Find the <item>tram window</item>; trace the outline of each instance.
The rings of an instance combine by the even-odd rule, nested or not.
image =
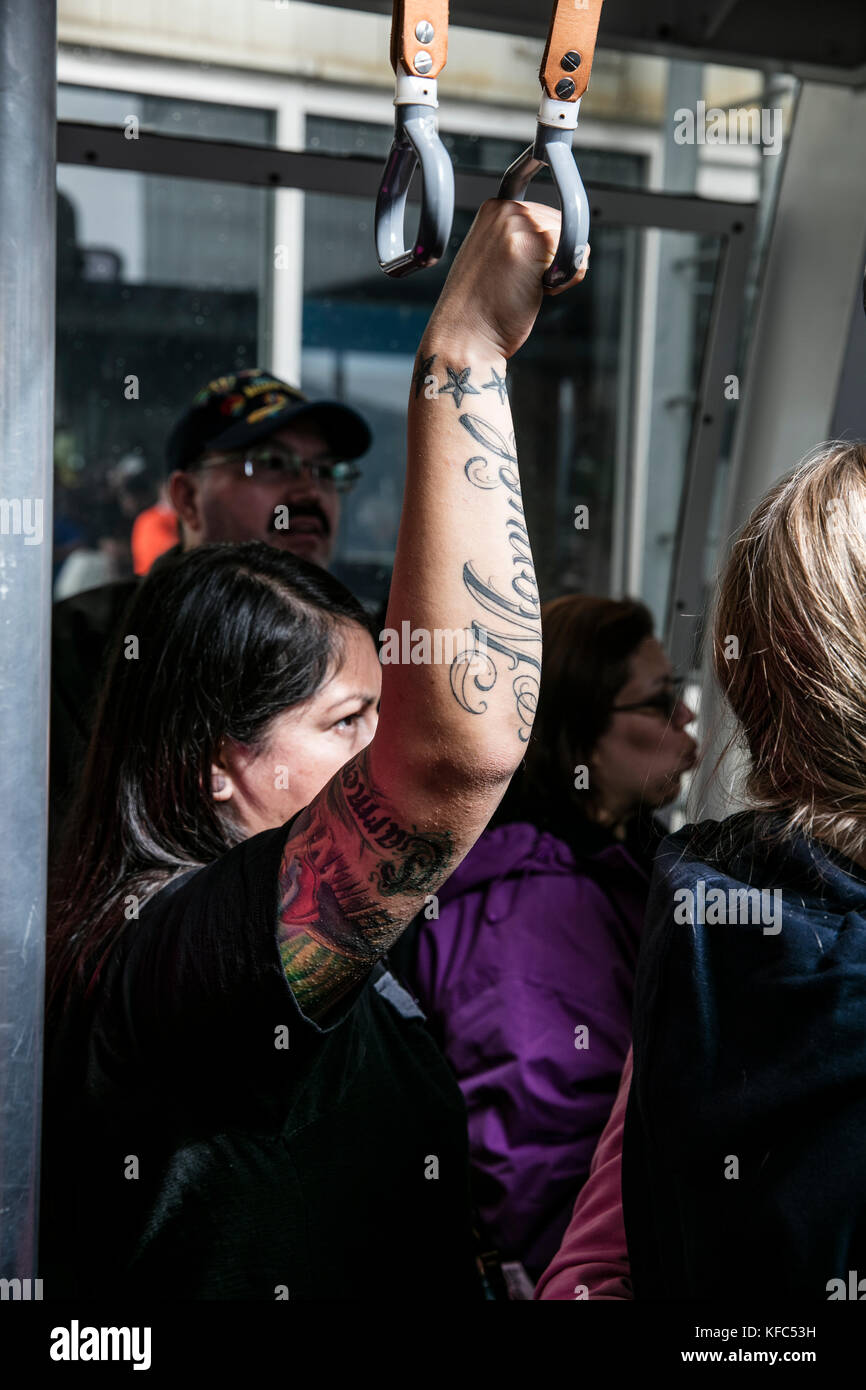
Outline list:
[[[130,139],[134,138],[133,131],[189,136],[204,139],[245,141],[263,144],[273,142],[275,123],[274,112],[236,105],[165,97],[135,92],[109,90],[63,83],[58,85],[57,110],[59,120],[80,121],[126,128],[130,117],[135,117],[135,125],[129,125]]]
[[[100,515],[114,513],[114,528],[106,538],[114,566],[129,564],[123,545],[132,517],[116,517],[114,469],[131,454],[143,459],[151,492],[159,480],[164,439],[177,413],[204,381],[228,368],[269,361],[274,199],[288,194],[78,167],[59,172],[57,439],[58,568],[67,547]],[[638,342],[646,232],[600,225],[593,232],[593,274],[579,295],[545,302],[543,325],[511,368],[527,515],[536,536],[539,580],[545,599],[570,590],[620,592],[629,529],[643,525],[643,574],[629,586],[646,598],[662,625],[681,483],[718,248],[689,234],[655,233],[670,249],[671,276],[656,308],[655,344],[646,352]],[[337,569],[371,606],[385,597],[399,512],[405,447],[403,414],[415,347],[471,214],[458,211],[450,253],[438,269],[399,283],[380,275],[373,259],[371,209],[364,200],[308,194],[304,202],[303,303],[301,386],[310,394],[334,395],[358,407],[369,419],[376,439],[343,517],[336,559]],[[644,455],[635,447],[640,383],[651,404]],[[653,499],[643,523],[628,516],[646,495]],[[129,376],[137,377],[138,400],[124,394]]]
[[[673,266],[668,291],[656,308],[654,356],[642,364],[638,359],[639,279],[646,234],[630,227],[598,227],[593,236],[593,275],[578,294],[545,301],[537,331],[509,368],[527,515],[535,543],[537,572],[544,599],[575,590],[608,593],[620,587],[611,566],[615,548],[615,518],[633,506],[635,486],[634,418],[638,374],[643,371],[652,401],[644,486],[653,500],[646,520],[646,564],[642,584],[662,621],[694,394],[697,389],[715,273],[716,244],[687,234],[666,234]],[[306,391],[338,396],[368,415],[376,438],[342,525],[338,558],[347,581],[369,600],[386,579],[398,520],[405,448],[404,410],[416,345],[451,259],[470,223],[471,213],[457,210],[451,247],[442,264],[421,276],[394,282],[380,275],[370,258],[371,210],[362,200],[309,195],[305,199],[303,350],[303,384]]]
[[[543,598],[576,589],[607,593],[612,587],[610,559],[615,498],[615,460],[631,425],[622,408],[624,376],[630,376],[635,345],[626,305],[635,302],[639,234],[630,228],[599,228],[593,235],[593,275],[577,296],[544,302],[543,323],[510,369],[527,515],[536,543],[536,567]],[[448,255],[439,266],[422,276],[396,282],[382,276],[373,260],[371,208],[360,200],[308,194],[305,200],[303,354],[303,384],[306,391],[340,395],[369,417],[376,436],[350,507],[345,509],[337,558],[344,578],[369,601],[384,591],[398,524],[405,447],[404,411],[415,349],[452,259],[471,222],[471,213],[458,209]],[[307,147],[334,155],[362,154],[384,159],[393,136],[390,127],[311,115],[307,120]],[[445,135],[457,168],[503,170],[523,146],[518,141]],[[642,155],[605,150],[580,152],[586,179],[640,184],[645,173]],[[575,506],[588,509],[589,526],[576,529]]]
[[[436,270],[394,283],[379,274],[372,248],[372,208],[367,202],[329,195],[282,193],[65,165],[59,173],[61,231],[59,247],[57,509],[62,541],[107,493],[106,475],[130,452],[144,458],[153,487],[160,476],[163,440],[178,411],[208,376],[259,361],[281,370],[271,356],[274,296],[287,291],[273,274],[274,214],[280,198],[303,203],[303,241],[290,274],[304,276],[300,374],[303,389],[348,400],[369,416],[376,438],[360,482],[344,510],[336,563],[342,575],[372,605],[385,597],[399,512],[404,448],[402,415],[414,351],[453,254],[472,219],[459,211],[450,253]],[[595,223],[593,273],[579,295],[544,305],[545,324],[511,368],[527,514],[538,540],[538,573],[544,598],[573,589],[639,593],[663,625],[684,466],[719,247],[690,233],[649,232]],[[116,125],[137,111],[143,128],[262,142],[274,138],[274,111],[65,85],[61,94],[61,115]],[[390,124],[307,113],[301,144],[328,154],[383,158],[391,140]],[[586,181],[644,188],[655,181],[646,149],[583,148],[580,163]],[[523,138],[444,132],[458,170],[502,170],[524,144]],[[134,409],[122,393],[134,361],[146,363],[147,378]]]
[[[77,574],[120,578],[130,569],[129,536],[135,513],[155,500],[163,471],[163,442],[178,412],[206,380],[232,366],[252,365],[267,359],[270,328],[273,196],[270,191],[75,166],[58,168],[57,343],[55,455],[55,580],[72,549],[92,551],[98,556],[91,570],[78,565]],[[58,118],[129,129],[132,164],[136,137],[152,132],[264,143],[273,141],[274,111],[63,83],[58,88]]]
[[[230,185],[63,165],[58,170],[58,217],[55,469],[55,582],[64,559],[76,548],[95,553],[94,565],[77,569],[101,580],[123,576],[130,569],[129,536],[136,512],[155,501],[163,470],[164,441],[178,414],[204,382],[229,369],[256,365],[269,359],[273,253],[273,192]]]
[[[312,151],[344,156],[361,155],[385,160],[393,137],[393,127],[373,123],[310,115],[306,121],[306,148]],[[501,173],[529,142],[533,124],[527,121],[527,133],[524,139],[505,139],[495,136],[441,130],[441,135],[455,168],[462,172]],[[580,157],[582,174],[587,183],[606,182],[625,187],[635,187],[646,183],[649,162],[645,155],[631,151],[588,148],[581,144]]]
[[[656,232],[659,294],[655,318],[653,353],[646,366],[651,393],[645,485],[646,501],[640,593],[661,627],[666,610],[686,457],[698,394],[719,255],[719,241],[691,233]]]
[[[625,546],[635,494],[654,498],[646,518],[642,574],[637,585],[663,623],[683,472],[716,271],[718,243],[689,234],[655,234],[658,255],[670,272],[655,311],[655,340],[642,361],[637,340],[641,307],[639,278],[648,236],[634,229],[597,226],[593,232],[593,273],[577,296],[545,303],[543,326],[510,367],[527,514],[535,537],[538,579],[545,599],[573,589],[609,593],[624,587],[612,564]],[[416,279],[394,283],[377,274],[370,255],[371,209],[358,200],[309,195],[305,199],[304,320],[304,377],[306,389],[342,393],[371,417],[376,437],[354,505],[344,519],[340,556],[348,580],[359,586],[386,568],[397,525],[404,444],[402,410],[416,344],[451,260]],[[307,146],[333,155],[359,153],[384,157],[391,140],[390,128],[323,117],[307,118]],[[585,179],[639,184],[646,175],[642,156],[615,151],[581,151]],[[520,147],[510,141],[452,136],[452,153],[458,165],[476,160],[503,169]],[[648,392],[645,452],[638,466],[635,454],[637,386]],[[374,360],[389,385],[380,391],[365,389]],[[468,228],[469,214],[457,212],[451,256]]]

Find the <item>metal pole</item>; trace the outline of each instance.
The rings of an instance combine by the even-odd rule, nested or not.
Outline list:
[[[676,563],[676,518],[682,490],[695,402],[693,384],[696,269],[682,264],[694,243],[669,235],[660,237],[657,275],[658,287],[648,456],[645,463],[646,473],[644,515],[640,519],[645,555],[640,593],[654,614],[659,632],[665,628],[671,574]],[[698,145],[676,145],[674,135],[679,110],[695,111],[702,92],[703,68],[699,63],[674,61],[669,64],[665,121],[664,187],[694,197],[698,170]]]
[[[46,860],[51,575],[55,261],[56,0],[0,0],[0,1278],[30,1278],[35,1274],[38,1210]]]

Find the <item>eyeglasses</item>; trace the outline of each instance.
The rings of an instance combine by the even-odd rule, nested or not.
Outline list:
[[[243,465],[243,476],[249,478],[295,480],[307,471],[311,478],[342,493],[349,490],[360,475],[360,469],[354,462],[337,460],[327,456],[306,460],[294,451],[269,444],[218,454],[206,455],[198,466],[202,469]]]
[[[672,720],[682,700],[682,694],[685,683],[684,677],[675,677],[671,682],[669,687],[652,697],[627,705],[615,705],[611,707],[614,712],[642,712],[657,713],[668,720]]]

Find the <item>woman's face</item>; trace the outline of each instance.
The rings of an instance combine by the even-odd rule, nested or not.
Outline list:
[[[376,730],[381,686],[381,668],[372,636],[355,623],[342,624],[343,661],[329,680],[308,700],[283,712],[272,721],[265,745],[257,751],[232,743],[225,746],[220,765],[213,768],[212,789],[215,801],[228,802],[231,814],[248,836],[280,826],[305,807],[347,761],[370,742]]]
[[[630,658],[628,682],[618,691],[608,727],[594,747],[589,774],[590,789],[594,789],[604,822],[617,823],[635,812],[640,807],[658,808],[676,799],[682,775],[697,761],[697,742],[685,731],[696,715],[683,701],[677,701],[672,715],[662,707],[667,696],[674,700],[673,670],[661,644],[653,637],[644,639]],[[643,703],[659,700],[659,706]],[[638,707],[623,710],[623,706]]]

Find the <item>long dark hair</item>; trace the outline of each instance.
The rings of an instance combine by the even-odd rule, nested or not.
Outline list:
[[[264,742],[274,716],[314,695],[342,657],[341,625],[349,621],[370,630],[365,610],[341,583],[317,566],[259,542],[203,546],[163,560],[141,585],[125,615],[101,695],[80,787],[66,827],[50,899],[48,950],[48,995],[51,1008],[60,1006],[72,982],[83,982],[123,918],[124,897],[134,895],[141,903],[180,871],[213,861],[244,836],[209,794],[212,766],[225,739],[256,749]]]
[[[653,617],[645,605],[633,599],[618,600],[581,594],[565,595],[545,605],[542,611],[543,653],[539,703],[524,762],[512,780],[494,820],[495,825],[522,820],[563,835],[565,827],[590,820],[598,806],[591,779],[586,790],[574,788],[576,767],[589,766],[593,749],[609,725],[614,700],[629,678],[629,659],[643,640],[653,635]]]

